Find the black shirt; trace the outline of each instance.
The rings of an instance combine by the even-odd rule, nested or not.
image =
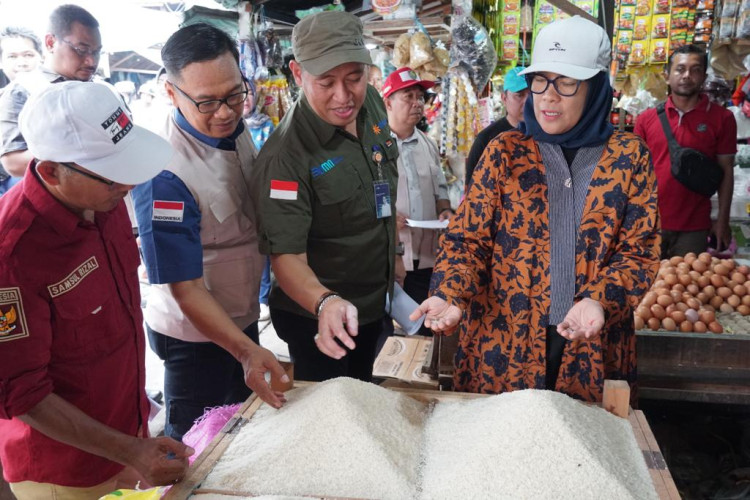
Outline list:
[[[506,117],[494,122],[481,131],[476,137],[466,161],[465,190],[468,190],[473,172],[481,157],[484,150],[490,141],[499,134],[514,128],[509,122]]]

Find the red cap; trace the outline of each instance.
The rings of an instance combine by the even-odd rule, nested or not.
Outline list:
[[[382,95],[385,99],[395,92],[402,89],[418,85],[422,87],[425,90],[432,88],[436,83],[432,81],[420,80],[416,72],[408,67],[403,67],[391,73],[385,81],[382,88]]]

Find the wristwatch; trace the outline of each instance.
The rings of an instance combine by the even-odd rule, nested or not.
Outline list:
[[[403,242],[398,242],[395,247],[395,254],[398,255],[403,256],[405,253],[405,247]]]

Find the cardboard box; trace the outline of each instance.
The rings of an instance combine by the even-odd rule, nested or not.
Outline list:
[[[437,387],[438,383],[437,379],[433,379],[430,375],[422,372],[422,367],[426,359],[432,343],[432,338],[414,335],[405,337],[397,336],[389,337],[374,363],[373,372],[374,377],[400,380],[407,383],[427,387]]]

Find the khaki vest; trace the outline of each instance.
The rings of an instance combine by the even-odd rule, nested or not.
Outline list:
[[[206,145],[178,127],[171,113],[166,125],[160,134],[171,143],[177,154],[166,170],[175,174],[183,181],[194,197],[201,213],[200,233],[203,250],[203,278],[207,289],[241,330],[259,318],[258,297],[263,261],[258,251],[256,226],[250,194],[250,175],[256,155],[249,132],[245,131],[236,139],[237,151],[225,151]],[[167,285],[153,285],[150,290],[144,317],[149,326],[156,331],[175,338],[193,342],[209,342],[207,338],[195,328],[182,312]]]

